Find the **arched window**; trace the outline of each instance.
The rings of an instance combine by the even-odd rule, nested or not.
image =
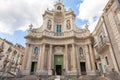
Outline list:
[[[13,53],[14,53],[15,56],[17,53],[16,49]]]
[[[8,53],[10,53],[12,50],[10,46],[8,49]]]
[[[38,47],[35,47],[34,50],[34,54],[38,54]]]
[[[80,46],[79,50],[80,56],[83,56],[83,50]]]
[[[100,39],[100,40],[103,45],[103,38],[101,34]]]
[[[59,6],[58,5],[57,10],[61,10],[61,6]]]

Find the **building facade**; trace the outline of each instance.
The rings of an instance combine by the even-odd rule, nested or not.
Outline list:
[[[94,75],[96,70],[94,61],[93,44],[92,45],[93,38],[89,30],[88,29],[88,25],[85,26],[85,29],[80,29],[76,26],[74,22],[76,17],[72,10],[66,10],[63,5],[62,2],[58,1],[56,5],[55,3],[55,9],[53,10],[46,10],[43,16],[43,25],[39,28],[35,29],[31,27],[33,26],[31,24],[30,27],[28,34],[25,37],[27,43],[26,44],[26,48],[24,58],[23,60],[22,71],[24,75],[36,74],[39,75],[75,75],[73,76],[82,75],[86,75],[84,74],[90,75]]]
[[[0,71],[1,75],[0,76],[4,76],[7,74],[5,73],[10,73],[14,75],[17,75],[18,70],[21,70],[22,60],[24,53],[24,47],[22,47],[22,46],[18,44],[14,45],[10,42],[4,39],[0,38]]]
[[[114,70],[118,73],[120,73],[120,22],[120,7],[119,0],[109,0],[109,1],[105,7],[103,13],[98,22],[96,26],[94,31],[91,33],[88,29],[88,25],[86,25],[84,29],[81,29],[76,26],[74,22],[76,16],[72,10],[66,10],[63,5],[62,2],[58,1],[55,5],[55,6],[54,10],[47,10],[43,15],[43,23],[41,27],[37,28],[33,28],[32,29],[33,25],[28,26],[30,27],[28,34],[25,36],[26,42],[26,47],[22,65],[22,74],[26,75],[35,74],[39,76],[42,75],[75,75],[73,76],[82,75],[96,75],[98,71],[101,75],[108,73],[109,73],[113,70]]]
[[[99,71],[100,71],[101,75],[108,74],[110,74],[113,70],[117,72],[118,73],[120,73],[120,46],[119,48],[120,44],[120,4],[118,0],[109,0],[109,1],[104,9],[104,11],[97,24],[95,29],[92,34],[94,38],[94,47],[95,61]]]

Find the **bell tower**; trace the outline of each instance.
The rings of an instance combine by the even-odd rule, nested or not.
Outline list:
[[[61,0],[60,0],[56,3],[58,4],[55,4],[55,11],[58,12],[64,12],[65,11],[64,6]]]

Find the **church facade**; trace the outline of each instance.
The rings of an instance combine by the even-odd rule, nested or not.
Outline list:
[[[55,4],[55,8],[52,10],[46,10],[44,14],[43,15],[43,23],[41,27],[37,28],[33,28],[32,29],[33,25],[29,25],[29,31],[27,35],[25,36],[26,42],[26,47],[24,56],[22,64],[22,74],[24,75],[28,75],[49,76],[59,75],[62,76],[74,76],[79,77],[82,75],[96,75],[100,74],[103,77],[111,79],[113,79],[110,77],[114,70],[116,72],[120,75],[120,23],[120,1],[118,0],[109,0],[103,11],[103,13],[99,19],[99,20],[93,32],[91,34],[88,28],[87,24],[84,29],[81,29],[76,26],[75,21],[76,16],[72,10],[66,10],[64,7],[63,3],[59,1]],[[117,79],[115,80],[120,79],[120,78],[114,77]]]
[[[22,73],[26,75],[34,74],[41,75],[76,75],[74,76],[80,75],[84,75],[89,74],[87,75],[92,75],[96,74],[95,71],[96,70],[94,58],[93,47],[93,38],[89,30],[88,29],[88,25],[86,25],[84,29],[79,29],[74,23],[76,16],[72,10],[67,10],[65,9],[63,4],[60,1],[55,4],[55,9],[53,10],[46,10],[43,16],[43,25],[39,28],[36,29],[32,28],[32,25],[30,25],[30,29],[29,30],[28,35],[25,36],[26,42],[27,40],[26,47],[26,48],[22,66]]]

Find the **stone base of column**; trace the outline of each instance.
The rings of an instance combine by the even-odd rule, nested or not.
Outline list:
[[[99,74],[95,71],[87,71],[87,75],[96,75]]]
[[[48,75],[52,75],[52,70],[48,70]]]
[[[48,75],[48,71],[47,70],[43,70],[41,71],[40,71],[36,74],[39,75]]]
[[[30,70],[23,70],[22,73],[22,75],[30,75]]]
[[[75,70],[73,71],[67,71],[66,70],[65,75],[74,75],[72,76],[77,75],[77,71]]]
[[[74,73],[77,73],[77,70],[74,68],[73,67],[71,71]]]

